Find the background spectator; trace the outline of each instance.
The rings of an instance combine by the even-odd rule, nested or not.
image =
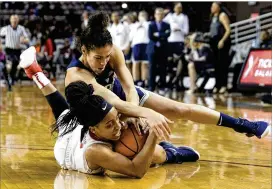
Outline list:
[[[120,17],[118,12],[113,12],[111,15],[112,24],[111,25],[109,28],[109,30],[111,34],[113,40],[113,44],[114,44],[119,48],[125,53],[125,50],[128,48],[129,44],[129,34],[128,30],[124,24],[122,23],[121,22]]]
[[[18,79],[16,77],[17,67],[19,63],[19,57],[21,53],[21,44],[28,44],[29,40],[28,36],[25,29],[22,25],[19,25],[19,19],[18,15],[12,15],[10,18],[10,25],[5,26],[1,29],[0,34],[0,36],[5,38],[6,43],[5,46],[6,46],[5,51],[8,59],[12,62],[12,66],[10,74],[11,76],[12,84],[13,86],[14,82]]]
[[[139,14],[138,18],[139,22],[135,23],[130,35],[132,39],[131,41],[132,41],[131,45],[133,49],[133,69],[132,73],[135,84],[140,86],[145,87],[145,83],[148,78],[148,58],[146,52],[147,45],[149,41],[148,32],[149,23],[147,20],[148,16],[146,12],[142,10]]]
[[[167,39],[170,35],[170,25],[163,21],[164,15],[164,9],[162,8],[156,8],[155,13],[155,21],[151,22],[149,26],[149,38],[150,40],[147,46],[147,51],[149,62],[149,90],[154,91],[156,86],[155,79],[157,73],[156,70],[160,71],[159,72],[160,78],[160,94],[164,95],[164,90],[167,86],[166,85],[166,70],[168,51],[168,43]]]
[[[84,11],[82,15],[83,21],[81,27],[82,31],[83,30],[87,27],[89,14],[88,13],[87,11]]]
[[[190,79],[190,90],[186,91],[189,95],[190,94],[197,92],[196,79],[197,81],[197,73],[200,73],[205,70],[213,67],[213,53],[209,46],[210,45],[208,45],[204,43],[203,34],[199,33],[195,33],[193,39],[192,45],[192,50],[189,56],[188,71],[188,72]]]
[[[12,90],[11,83],[10,83],[7,71],[6,64],[6,56],[3,50],[2,45],[0,42],[0,76],[3,76],[8,86],[8,90],[10,91]]]
[[[216,84],[214,89],[213,92],[216,93],[218,92],[222,94],[226,92],[227,90],[228,69],[229,65],[229,52],[231,44],[230,35],[230,21],[226,13],[222,11],[222,4],[219,2],[213,2],[211,8],[211,20],[210,31],[211,43],[211,47],[213,51],[215,60],[214,59]]]
[[[174,68],[176,68],[178,63],[179,58],[177,57],[181,56],[182,52],[184,48],[184,38],[189,32],[189,25],[188,16],[182,13],[183,9],[183,7],[181,3],[175,3],[174,8],[174,13],[168,13],[166,17],[165,16],[164,21],[170,24],[171,29],[171,33],[168,39],[169,45],[169,55],[168,60],[169,58],[168,67],[168,72],[170,76],[171,77],[172,77]]]

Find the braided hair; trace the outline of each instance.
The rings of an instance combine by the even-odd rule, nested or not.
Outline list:
[[[94,126],[101,122],[110,110],[113,107],[101,97],[97,95],[93,95],[94,90],[91,84],[89,85],[82,81],[71,82],[66,88],[65,91],[65,95],[69,104],[69,111],[61,116],[57,121],[52,130],[52,132],[59,130],[63,130],[60,137],[65,135],[71,132],[80,124],[83,126],[81,132],[81,137],[80,141],[82,141],[84,134],[88,131],[90,126]]]

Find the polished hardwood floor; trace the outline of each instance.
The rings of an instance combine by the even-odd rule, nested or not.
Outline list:
[[[71,171],[61,170],[55,161],[53,153],[55,138],[50,135],[49,128],[54,121],[51,110],[42,94],[35,86],[29,85],[25,86],[16,86],[11,93],[4,88],[1,89],[1,189],[30,188],[36,189],[41,188],[70,189],[122,189],[126,188],[137,189],[154,189],[158,188],[169,189],[264,189],[271,188],[271,173],[272,169],[271,152],[272,137],[268,135],[265,139],[249,138],[230,129],[209,125],[197,124],[190,121],[177,121],[172,127],[173,134],[171,140],[176,146],[185,145],[195,148],[201,154],[201,159],[194,163],[185,163],[178,165],[165,165],[150,168],[147,174],[141,179],[133,179],[108,171],[106,176],[93,176]],[[191,103],[198,103],[234,116],[244,117],[253,120],[264,120],[272,123],[272,107],[261,103],[257,97],[243,97],[239,95],[217,96],[188,96],[178,93],[170,96],[182,102]],[[58,85],[59,91],[64,91],[62,85]]]

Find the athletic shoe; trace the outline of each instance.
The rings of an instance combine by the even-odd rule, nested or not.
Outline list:
[[[20,67],[24,69],[27,76],[31,79],[34,77],[32,76],[39,72],[43,72],[41,68],[37,62],[36,57],[36,51],[34,47],[32,46],[30,47],[21,53],[20,58],[20,64],[19,62]]]
[[[247,133],[245,134],[249,137],[255,136],[254,135],[258,138],[262,138],[266,136],[270,133],[270,127],[268,123],[263,121],[257,121],[255,122],[249,121],[245,119],[239,118],[234,129],[236,132],[243,133]]]
[[[193,162],[197,161],[200,157],[200,154],[192,148],[191,147],[183,146],[176,148],[178,147],[176,147],[170,143],[164,141],[159,143],[159,145],[163,147],[165,151],[168,151],[172,153],[176,158],[173,160],[166,163],[176,163],[180,164],[184,162]]]
[[[177,153],[178,151],[179,155],[177,159],[178,163],[181,162],[196,162],[198,159],[199,161],[200,155],[197,151],[190,147],[186,146],[182,146],[177,148]]]
[[[29,78],[34,80],[34,81],[41,90],[43,88],[50,83],[49,79],[46,77],[38,63],[36,59],[36,51],[34,47],[32,47],[34,46],[30,47],[26,50],[20,55],[20,64],[19,62],[20,67],[24,69],[26,74]]]

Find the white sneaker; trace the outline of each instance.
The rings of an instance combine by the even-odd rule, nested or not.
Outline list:
[[[35,50],[34,46],[32,46],[22,52],[20,56],[20,62],[19,64],[21,68],[26,68],[30,66],[35,60],[36,62],[36,48]]]

